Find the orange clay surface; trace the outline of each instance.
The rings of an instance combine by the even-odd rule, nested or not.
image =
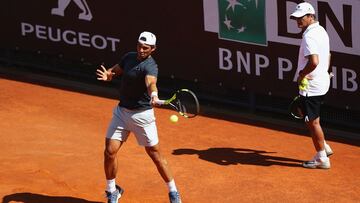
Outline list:
[[[161,148],[173,171],[177,185],[184,203],[196,203],[209,202],[220,203],[251,202],[360,202],[360,148],[356,145],[332,140],[328,141],[335,153],[331,158],[332,169],[328,170],[317,170],[305,169],[300,166],[302,160],[311,158],[314,154],[312,143],[309,137],[241,123],[200,116],[190,120],[182,118],[176,123],[170,123],[169,116],[175,113],[171,110],[156,108],[156,114]],[[103,171],[103,159],[104,135],[117,100],[0,78],[0,199],[4,202],[49,203],[73,203],[104,202],[105,177]],[[140,202],[163,203],[168,202],[167,189],[151,160],[146,154],[143,148],[137,145],[135,138],[131,136],[118,154],[119,166],[117,181],[125,190],[121,203]]]

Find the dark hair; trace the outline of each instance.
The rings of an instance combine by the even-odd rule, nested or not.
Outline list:
[[[316,20],[316,15],[314,14],[307,14],[305,15],[312,16],[313,16],[314,20]]]

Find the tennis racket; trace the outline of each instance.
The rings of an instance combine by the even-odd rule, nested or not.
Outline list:
[[[303,119],[304,117],[303,111],[301,106],[300,95],[299,95],[297,96],[296,96],[290,104],[289,107],[289,111],[292,117],[294,117],[296,119]]]
[[[289,107],[289,111],[292,116],[296,119],[303,119],[304,117],[303,109],[301,103],[300,99],[300,95],[297,95],[290,104]],[[308,85],[308,81],[304,82],[303,80],[302,82],[299,86],[299,89],[304,90],[306,90]],[[329,74],[330,80],[334,75],[331,71]]]
[[[171,107],[175,110],[182,116],[186,118],[192,118],[198,115],[200,110],[200,106],[198,100],[196,96],[191,90],[185,89],[180,89],[175,92],[172,96],[172,97],[166,100],[158,100],[156,103],[160,105],[167,105]]]

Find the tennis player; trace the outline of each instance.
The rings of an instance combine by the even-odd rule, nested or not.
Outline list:
[[[305,89],[299,89],[300,100],[304,109],[303,110],[305,122],[309,130],[317,153],[312,160],[303,163],[303,167],[308,168],[313,168],[330,169],[330,159],[327,157],[333,153],[330,147],[325,141],[324,134],[320,122],[320,108],[325,96],[329,89],[330,83],[330,77],[328,71],[330,60],[330,52],[329,37],[325,29],[316,20],[315,11],[312,5],[306,2],[304,2],[297,5],[295,11],[291,14],[290,18],[296,20],[298,27],[302,29],[303,34],[298,57],[298,67],[299,73],[298,80],[299,84],[304,78],[308,79],[309,83]]]
[[[119,63],[108,69],[103,66],[97,70],[97,79],[104,81],[111,81],[114,76],[122,76],[119,89],[120,91],[120,101],[113,111],[113,116],[107,131],[106,138],[104,156],[104,168],[107,181],[106,194],[108,199],[108,203],[117,203],[124,191],[120,186],[116,185],[115,180],[118,168],[117,161],[117,153],[122,145],[127,139],[131,131],[134,134],[139,145],[144,146],[147,153],[151,158],[156,166],[161,176],[168,186],[169,192],[169,198],[171,203],[181,203],[181,199],[174,180],[172,173],[166,160],[160,152],[160,149],[153,107],[159,99],[158,94],[157,83],[158,67],[152,55],[156,48],[156,38],[154,34],[145,31],[140,34],[137,45],[137,52],[130,52],[124,55]]]

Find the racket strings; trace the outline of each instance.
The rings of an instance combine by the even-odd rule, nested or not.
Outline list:
[[[175,103],[180,114],[181,114],[187,117],[192,117],[196,116],[199,112],[199,106],[197,98],[192,94],[190,92],[182,91],[177,94]]]
[[[301,105],[300,97],[296,97],[292,102],[290,106],[290,112],[292,116],[298,119],[302,119],[304,116]]]

